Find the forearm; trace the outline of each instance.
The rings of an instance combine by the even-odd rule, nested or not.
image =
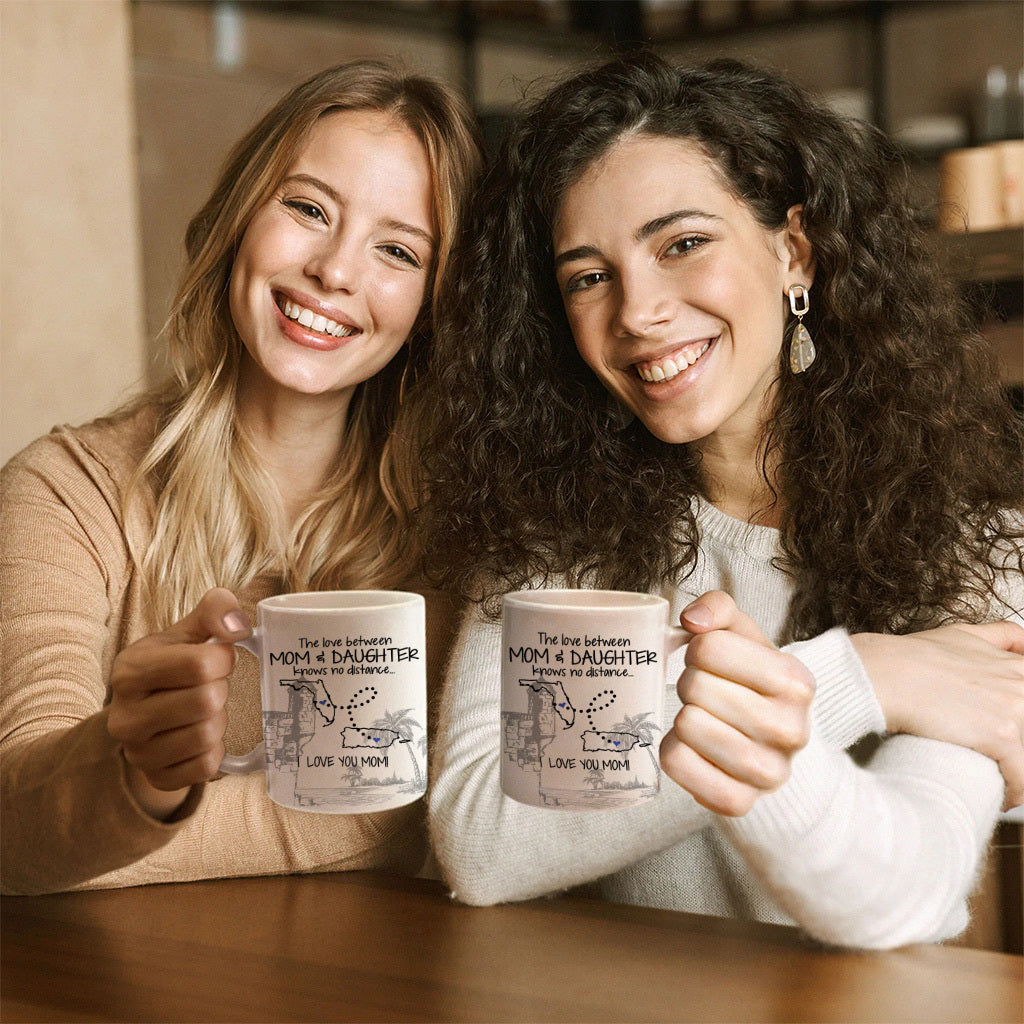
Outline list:
[[[321,871],[378,870],[414,875],[427,859],[423,801],[378,814],[328,815],[288,809],[273,803],[268,797],[263,772],[245,776],[226,776],[206,785],[200,805],[168,843],[132,863],[83,883],[80,888],[104,888],[227,877],[285,874]]]
[[[4,752],[2,763],[2,890],[5,894],[24,895],[80,888],[112,887],[216,877],[308,871],[374,869],[416,873],[427,855],[422,802],[380,814],[331,816],[291,811],[273,804],[266,795],[262,772],[194,787],[168,823],[152,818],[135,800],[124,781],[124,764],[115,743],[106,735],[101,714],[66,731],[49,734]]]
[[[187,797],[170,822],[161,822],[147,813],[134,798],[124,780],[124,765],[117,743],[106,733],[104,712],[100,712],[74,726],[4,747],[0,776],[3,822],[0,866],[4,893],[26,894],[64,890],[134,862],[167,844],[182,827],[181,821],[198,803],[201,787]]]
[[[832,945],[885,949],[909,943],[941,941],[960,932],[968,921],[966,904],[1002,799],[1002,782],[994,763],[970,750],[916,737],[895,737],[885,742],[867,770],[857,767],[846,754],[827,748],[817,737],[795,758],[791,780],[776,793],[764,797],[744,819],[721,820],[720,826],[775,898],[808,934]]]

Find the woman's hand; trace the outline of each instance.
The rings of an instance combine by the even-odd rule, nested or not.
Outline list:
[[[1004,809],[1024,803],[1024,627],[1005,621],[979,625],[957,624],[909,635],[857,634],[850,638],[867,671],[891,732],[902,732],[970,747],[998,762],[1006,784]]]
[[[808,669],[794,657],[777,650],[725,592],[708,592],[691,603],[681,614],[682,626],[694,634],[687,646],[684,669],[677,686],[683,707],[661,745],[661,763],[665,772],[704,806],[719,814],[739,816],[748,812],[759,797],[780,787],[789,778],[793,756],[806,745],[810,734],[810,710],[816,685]]]
[[[112,695],[106,728],[121,743],[128,768],[128,782],[141,805],[154,817],[165,819],[181,806],[191,786],[215,777],[224,754],[223,739],[226,727],[227,678],[234,666],[236,653],[231,642],[250,636],[251,628],[233,593],[220,587],[207,592],[190,614],[163,632],[150,635],[124,649],[114,661],[111,676]]]

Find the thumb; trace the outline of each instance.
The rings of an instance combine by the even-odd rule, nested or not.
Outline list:
[[[213,588],[204,595],[192,611],[165,631],[163,635],[169,643],[203,643],[212,639],[233,642],[249,636],[252,632],[251,625],[234,594],[225,588]]]
[[[695,634],[705,633],[717,630],[729,630],[763,645],[773,646],[753,620],[739,609],[732,597],[721,591],[709,591],[697,598],[684,608],[680,616],[682,626]]]

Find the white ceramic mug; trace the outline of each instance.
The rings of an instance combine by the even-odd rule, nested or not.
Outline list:
[[[420,595],[394,591],[326,591],[280,595],[257,603],[257,625],[251,638],[237,643],[259,659],[264,731],[264,742],[245,755],[225,757],[220,769],[230,775],[266,770],[269,798],[285,807],[323,813],[364,813],[402,806],[422,796],[426,788],[426,692],[425,601]]]
[[[640,593],[594,590],[534,590],[506,594],[503,599],[501,787],[504,793],[517,801],[539,807],[575,810],[620,808],[655,796],[660,786],[659,744],[662,730],[666,655],[686,642],[690,633],[668,624],[668,602],[661,597]]]

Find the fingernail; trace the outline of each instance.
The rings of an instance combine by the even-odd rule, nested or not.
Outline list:
[[[700,603],[696,603],[685,608],[683,612],[683,617],[690,623],[700,627],[707,628],[713,625],[713,615],[711,609],[707,606]]]
[[[247,618],[241,611],[234,610],[225,614],[222,620],[224,626],[230,633],[239,633],[249,631],[250,625]]]

